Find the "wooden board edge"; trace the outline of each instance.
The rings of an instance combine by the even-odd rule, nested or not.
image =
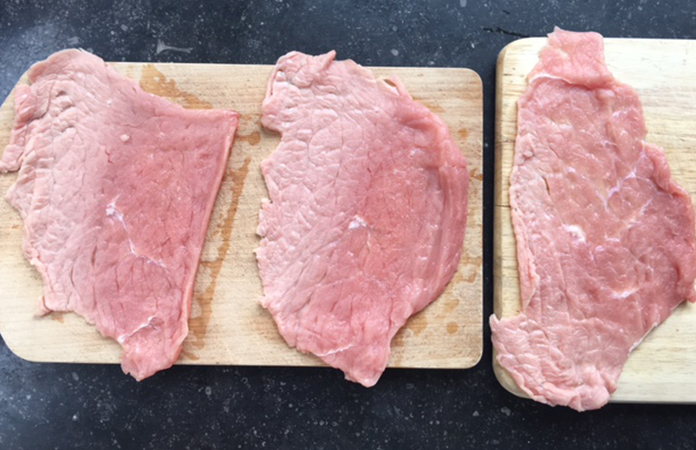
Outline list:
[[[688,398],[672,398],[664,400],[658,400],[639,395],[641,394],[630,394],[626,397],[612,395],[608,403],[617,404],[632,404],[669,405],[673,405],[677,404],[684,405],[696,405],[696,396],[692,396]],[[493,355],[492,362],[494,374],[498,382],[505,390],[519,398],[531,400],[530,396],[521,390],[510,374],[497,362],[497,352],[493,349]]]
[[[503,294],[502,257],[505,250],[500,238],[503,224],[499,210],[503,208],[510,208],[502,202],[503,196],[507,195],[503,190],[505,185],[504,177],[509,177],[509,174],[503,174],[502,159],[504,144],[502,137],[502,123],[504,88],[504,71],[505,59],[508,51],[531,40],[544,39],[546,38],[526,38],[516,40],[508,44],[499,52],[496,63],[496,72],[494,146],[494,232],[493,255],[493,285],[494,315],[500,319],[502,315]],[[492,363],[494,374],[498,382],[505,390],[519,398],[531,398],[522,391],[512,377],[497,361],[497,351],[493,348],[492,357]]]
[[[494,313],[499,319],[501,314],[500,308],[502,304],[502,276],[500,272],[502,269],[502,255],[503,251],[501,239],[496,238],[501,235],[501,224],[500,214],[496,213],[501,203],[499,199],[504,195],[502,192],[503,181],[502,172],[502,122],[500,118],[502,114],[503,83],[502,85],[503,73],[502,68],[504,64],[506,53],[513,44],[519,41],[514,41],[503,48],[498,55],[496,66],[495,113],[494,146],[494,204],[493,213],[494,217],[493,256],[493,287]]]
[[[439,70],[454,70],[462,73],[462,75],[472,78],[472,82],[475,82],[476,86],[476,91],[479,95],[478,100],[479,105],[482,110],[483,104],[483,82],[481,77],[477,72],[472,69],[466,68],[439,68]],[[479,122],[481,126],[482,134],[481,132],[480,141],[482,146],[483,134],[483,113],[479,118]]]
[[[497,350],[493,350],[492,362],[494,374],[498,382],[505,390],[519,398],[530,399],[530,397],[523,391],[519,387],[510,374],[501,366],[497,360]]]
[[[480,316],[481,316],[476,329],[477,333],[476,353],[466,358],[467,363],[463,363],[458,367],[450,367],[448,369],[457,369],[466,370],[471,369],[478,365],[483,360],[484,346],[484,331],[483,320],[485,320],[483,312],[483,293],[481,290],[481,301]],[[481,283],[483,282],[482,272],[480,273]],[[441,367],[442,368],[447,369],[448,367]]]
[[[0,334],[5,344],[12,354],[22,360],[33,363],[37,363],[54,362],[52,361],[45,361],[41,358],[36,358],[23,352],[27,348],[22,346],[16,347],[14,342],[11,337],[11,332],[10,336],[6,336],[1,333]]]
[[[15,83],[15,84],[9,92],[7,96],[0,105],[0,109],[4,109],[7,103],[12,103],[6,107],[8,107],[14,111],[14,95],[16,88],[25,78],[27,76],[25,71],[21,76]],[[2,156],[2,153],[0,153],[0,156]],[[4,153],[4,148],[2,150]],[[3,197],[4,200],[4,194]]]
[[[484,320],[486,320],[484,313],[484,292],[483,285],[484,281],[483,264],[478,267],[478,276],[479,280],[478,291],[478,297],[481,299],[477,306],[477,310],[479,317],[476,333],[477,337],[476,353],[470,358],[471,364],[461,369],[471,369],[478,365],[483,359],[484,347],[484,335],[485,333]],[[484,168],[483,164],[484,158],[484,125],[483,114],[484,90],[483,81],[480,75],[472,69],[464,68],[464,74],[474,79],[476,83],[476,104],[477,110],[481,112],[477,115],[477,120],[480,133],[476,142],[481,154],[479,169],[483,177]],[[477,244],[481,246],[481,252],[482,262],[485,257],[483,249],[483,236],[484,228],[483,215],[485,210],[484,195],[484,180],[480,180],[481,186],[476,201],[480,203],[481,207],[481,241]]]

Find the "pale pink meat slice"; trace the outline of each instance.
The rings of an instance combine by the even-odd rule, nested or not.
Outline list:
[[[391,85],[375,79],[371,72],[351,61],[334,61],[335,52],[316,57],[294,52],[280,58],[270,79],[263,110],[263,125],[282,134],[281,144],[261,166],[271,199],[263,204],[258,232],[263,238],[256,254],[265,293],[261,304],[271,312],[286,343],[303,352],[313,353],[330,365],[344,371],[347,378],[369,387],[376,383],[388,363],[391,340],[408,318],[438,298],[457,269],[463,243],[467,214],[468,171],[466,161],[443,121],[412,99],[396,78]]]
[[[573,33],[558,29],[550,35],[538,63],[528,78],[528,88],[518,102],[517,134],[510,192],[511,213],[517,244],[522,314],[500,320],[491,316],[492,337],[499,363],[510,373],[518,385],[535,400],[553,405],[566,405],[580,411],[599,408],[608,401],[630,352],[684,300],[695,301],[696,253],[694,210],[689,194],[674,182],[663,150],[644,141],[647,134],[640,99],[630,87],[615,80],[604,62],[603,37],[595,33]]]
[[[44,284],[41,311],[75,311],[95,326],[103,335],[117,340],[123,348],[122,370],[140,380],[170,366],[177,360],[187,333],[193,285],[211,212],[222,178],[237,125],[237,113],[230,111],[191,111],[142,90],[135,82],[121,75],[94,55],[74,49],[56,53],[45,61],[35,64],[29,71],[30,86],[20,84],[15,91],[15,121],[10,142],[0,163],[0,172],[20,170],[17,180],[6,196],[24,219],[24,250],[27,258],[41,274]]]

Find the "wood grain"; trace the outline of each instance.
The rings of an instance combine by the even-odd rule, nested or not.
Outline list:
[[[618,80],[632,86],[640,96],[649,133],[646,140],[665,149],[675,180],[696,198],[696,92],[696,57],[696,41],[625,39],[605,39],[606,60],[610,70]],[[497,65],[495,175],[494,312],[499,317],[512,317],[520,312],[518,273],[514,237],[511,223],[508,191],[514,151],[514,141],[516,133],[516,102],[526,87],[526,77],[538,60],[537,53],[546,42],[546,38],[530,38],[516,41],[509,45],[500,53]],[[625,366],[612,400],[616,402],[696,402],[696,305],[682,304],[667,321],[651,333],[631,355]],[[510,376],[494,361],[495,374],[504,387],[517,395],[524,396]]]
[[[188,108],[231,108],[241,113],[240,126],[209,228],[195,287],[189,334],[179,364],[313,366],[324,365],[320,360],[289,348],[279,335],[270,314],[258,304],[262,292],[253,251],[259,244],[255,233],[261,199],[268,195],[258,165],[278,146],[279,136],[262,128],[260,107],[272,66],[207,65],[116,63],[114,67],[121,73],[138,81],[145,90],[167,98]],[[479,362],[482,351],[482,85],[478,75],[466,69],[409,68],[373,68],[377,76],[398,75],[414,97],[444,119],[468,160],[471,175],[468,228],[459,270],[443,295],[421,313],[413,317],[394,339],[389,367],[469,368]],[[34,361],[100,363],[118,363],[121,348],[113,341],[104,338],[76,314],[54,314],[40,318],[33,317],[43,288],[38,274],[22,255],[22,224],[18,213],[5,201],[0,202],[0,332],[8,346],[20,357]],[[7,144],[13,119],[13,93],[0,108],[0,149]],[[5,193],[17,175],[0,175],[0,192]]]

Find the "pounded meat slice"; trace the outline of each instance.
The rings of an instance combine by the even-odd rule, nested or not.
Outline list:
[[[135,82],[122,76],[97,57],[82,51],[72,50],[56,53],[29,69],[30,86],[18,85],[15,95],[16,116],[10,142],[0,163],[0,172],[20,170],[17,180],[6,196],[24,219],[24,248],[27,259],[38,269],[44,281],[43,311],[75,311],[95,326],[103,335],[117,340],[123,346],[122,369],[139,380],[174,364],[187,334],[193,284],[207,227],[237,125],[237,114],[230,111],[191,111],[141,90]]]
[[[258,232],[263,238],[256,254],[264,289],[263,305],[271,312],[286,343],[303,352],[311,352],[330,365],[343,370],[347,378],[369,387],[376,383],[388,361],[391,339],[408,318],[436,299],[457,269],[464,237],[467,212],[468,175],[466,161],[441,120],[412,99],[397,79],[391,80],[393,87],[375,79],[369,71],[351,61],[334,61],[335,52],[315,57],[293,52],[280,58],[272,75],[263,107],[263,125],[283,134],[281,144],[261,166],[271,199],[263,204]]]
[[[684,300],[695,301],[696,251],[694,210],[688,194],[673,181],[664,151],[643,141],[647,133],[639,98],[631,88],[615,80],[605,65],[602,37],[595,33],[572,33],[556,29],[549,37],[547,46],[540,52],[540,61],[529,76],[529,86],[518,102],[517,134],[510,192],[513,224],[516,238],[523,312],[516,317],[499,320],[491,316],[491,324],[498,362],[510,373],[520,387],[535,400],[553,405],[567,405],[578,410],[599,408],[608,401],[630,352]]]

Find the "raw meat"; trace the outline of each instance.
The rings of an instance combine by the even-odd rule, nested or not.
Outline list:
[[[535,400],[553,405],[566,405],[580,411],[599,408],[608,401],[630,352],[684,300],[695,301],[696,249],[694,210],[688,194],[672,179],[664,151],[643,141],[647,133],[639,98],[629,86],[617,82],[604,64],[603,38],[597,33],[573,33],[556,29],[541,52],[539,62],[530,75],[528,88],[518,103],[517,135],[510,191],[512,218],[516,239],[523,313],[515,317],[499,320],[491,316],[491,324],[498,362],[510,373],[520,387]]]
[[[263,237],[257,255],[264,291],[262,305],[270,311],[287,343],[303,352],[311,352],[330,365],[344,371],[347,378],[367,386],[374,385],[387,365],[391,339],[408,318],[438,298],[457,269],[464,237],[467,213],[468,174],[466,161],[441,120],[412,99],[397,79],[391,79],[391,85],[375,79],[370,71],[351,61],[334,61],[335,52],[315,57],[293,52],[280,58],[270,80],[263,108],[263,125],[282,134],[281,144],[261,166],[271,199],[262,205],[258,234]]]
[[[19,171],[19,177],[6,196],[24,219],[24,249],[27,259],[38,269],[45,283],[41,311],[75,311],[95,326],[103,335],[117,340],[123,348],[122,370],[140,380],[170,366],[178,359],[188,327],[193,285],[210,215],[228,158],[238,118],[232,111],[191,111],[142,90],[135,82],[122,76],[96,56],[72,49],[55,54],[29,69],[30,86],[20,84],[15,91],[15,121],[10,142],[0,163],[0,172]]]

